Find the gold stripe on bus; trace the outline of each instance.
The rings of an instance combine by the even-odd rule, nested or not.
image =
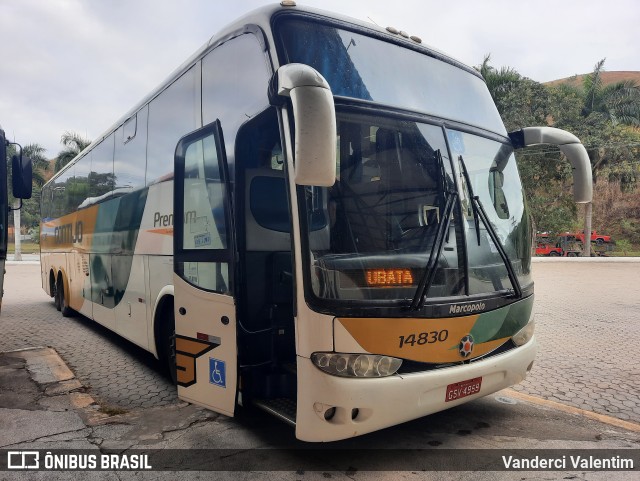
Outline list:
[[[189,387],[197,382],[196,361],[199,357],[213,349],[220,344],[207,341],[176,335],[176,348],[176,372],[178,385],[185,387]]]
[[[387,355],[420,362],[433,363],[441,363],[456,362],[474,358],[488,353],[495,349],[505,342],[507,338],[489,341],[481,344],[475,344],[471,353],[468,357],[464,357],[458,352],[461,339],[470,333],[479,315],[453,318],[427,319],[403,318],[342,318],[336,319],[349,333],[360,346],[370,353]]]
[[[174,232],[174,228],[163,228],[159,229],[153,229],[147,230],[148,233],[166,235],[172,236]]]
[[[95,228],[99,206],[92,206],[53,220],[49,220],[41,224],[41,248],[43,251],[68,250],[74,248],[80,251],[89,251],[92,243],[92,238]]]
[[[188,355],[195,358],[212,349],[217,346],[216,344],[206,341],[190,338],[176,336],[176,351],[183,354]]]

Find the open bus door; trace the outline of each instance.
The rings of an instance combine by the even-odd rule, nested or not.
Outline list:
[[[179,398],[233,417],[236,400],[237,378],[236,309],[231,289],[233,234],[229,200],[230,191],[222,133],[219,120],[182,138],[176,147],[174,190],[174,298],[176,374]]]

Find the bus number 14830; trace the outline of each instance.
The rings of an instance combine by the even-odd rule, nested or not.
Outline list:
[[[440,331],[423,332],[418,334],[411,334],[407,336],[399,336],[399,347],[402,348],[408,345],[412,346],[419,345],[432,344],[438,342],[443,342],[447,340],[448,336],[448,330],[442,330]]]

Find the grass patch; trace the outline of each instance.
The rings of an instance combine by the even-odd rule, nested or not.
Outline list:
[[[40,252],[40,248],[39,244],[31,242],[21,242],[21,254],[37,254]],[[8,246],[8,253],[12,254],[15,253],[15,244],[11,243]]]
[[[618,257],[640,257],[640,251],[627,251],[626,256],[623,252],[617,251],[613,251],[615,252],[609,252],[608,251],[607,256]]]

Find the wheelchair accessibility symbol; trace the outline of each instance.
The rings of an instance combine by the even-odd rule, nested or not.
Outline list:
[[[214,358],[210,358],[210,368],[209,381],[213,384],[221,387],[226,388],[226,379],[225,362]]]

